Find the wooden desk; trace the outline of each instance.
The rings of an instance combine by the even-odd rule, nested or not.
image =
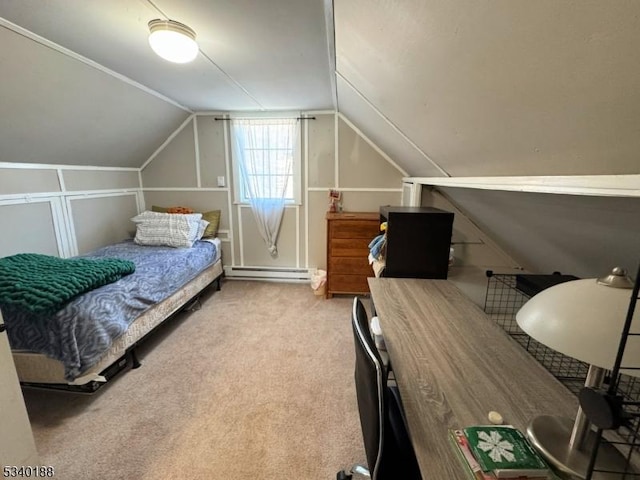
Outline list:
[[[403,402],[409,430],[424,480],[468,480],[468,476],[448,439],[448,429],[477,424],[488,424],[487,413],[492,410],[498,411],[507,423],[524,430],[530,419],[541,414],[555,414],[574,418],[577,411],[577,400],[572,394],[451,283],[446,280],[383,278],[368,278],[370,290]]]

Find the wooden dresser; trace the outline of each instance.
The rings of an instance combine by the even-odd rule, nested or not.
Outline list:
[[[349,212],[347,213],[327,213],[327,274],[326,297],[330,298],[335,294],[364,294],[369,292],[367,278],[373,276],[373,271],[368,261],[369,250],[368,246],[372,239],[379,234],[380,218],[379,213],[361,213]]]

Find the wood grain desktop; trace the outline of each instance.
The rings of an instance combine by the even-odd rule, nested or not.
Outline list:
[[[401,394],[410,433],[423,477],[437,479],[466,480],[468,475],[448,439],[448,429],[489,423],[487,416],[490,411],[500,412],[506,424],[512,424],[524,432],[529,421],[539,414],[553,414],[574,418],[577,411],[577,400],[570,392],[448,280],[385,278],[368,278],[371,294],[379,319],[392,366]]]

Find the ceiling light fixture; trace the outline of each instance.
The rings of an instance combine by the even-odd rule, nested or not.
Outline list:
[[[150,30],[149,43],[154,52],[164,59],[176,63],[187,63],[193,61],[196,57],[199,50],[198,45],[195,40],[196,36],[195,32],[187,26],[181,23],[171,20],[166,20],[156,19],[150,21],[148,24]]]

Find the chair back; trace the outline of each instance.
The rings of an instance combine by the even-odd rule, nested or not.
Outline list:
[[[353,302],[352,319],[356,357],[355,368],[355,381],[358,407],[366,455],[371,478],[375,480],[378,473],[383,445],[385,422],[386,374],[379,354],[370,333],[366,311],[359,298],[355,297]]]

